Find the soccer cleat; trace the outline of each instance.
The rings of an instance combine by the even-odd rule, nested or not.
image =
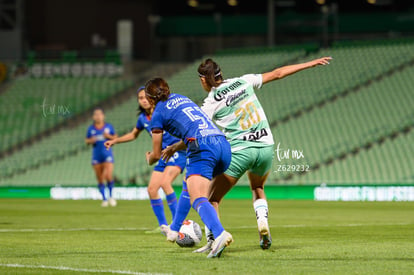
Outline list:
[[[176,231],[174,231],[168,228],[169,229],[167,233],[166,232],[167,240],[168,241],[173,243],[176,242],[176,241],[178,237],[178,232]]]
[[[272,240],[269,228],[267,222],[261,222],[260,224],[259,222],[259,227],[260,243],[260,247],[264,250],[269,249],[272,243]]]
[[[207,258],[211,258],[220,257],[225,248],[230,245],[233,241],[232,235],[228,232],[227,231],[223,231],[215,240],[212,245],[212,249],[208,255]]]
[[[209,239],[211,240],[208,240],[206,245],[193,251],[193,253],[201,253],[210,252],[212,250],[212,246],[214,241],[214,239]]]
[[[111,198],[113,197],[109,198],[109,205],[113,207],[115,207],[117,205],[117,201],[113,198]]]
[[[169,226],[167,225],[161,225],[159,228],[159,229],[164,236],[166,236],[169,230]]]
[[[102,207],[108,207],[109,204],[107,200],[103,200],[105,201],[102,201],[101,206]]]
[[[161,226],[154,228],[156,229],[146,231],[143,233],[148,234],[158,234],[160,233],[164,235],[165,237],[166,235],[167,230],[168,232],[168,226],[166,225],[161,225]]]

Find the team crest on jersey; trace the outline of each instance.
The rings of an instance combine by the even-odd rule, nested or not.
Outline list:
[[[150,124],[144,123],[144,127],[147,128],[149,125]]]
[[[91,130],[91,134],[94,135],[96,134],[96,130]]]
[[[110,131],[110,129],[109,128],[106,128],[105,127],[104,132],[108,134]]]

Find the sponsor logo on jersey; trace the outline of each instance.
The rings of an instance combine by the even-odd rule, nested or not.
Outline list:
[[[244,136],[243,135],[243,140],[246,141],[257,141],[261,139],[263,137],[268,136],[268,132],[267,132],[266,128],[263,128],[263,129],[256,131],[254,131]]]
[[[214,96],[214,98],[216,101],[220,101],[224,99],[226,94],[236,89],[242,85],[243,85],[243,83],[239,81],[237,81],[232,84],[224,89],[218,91]]]
[[[192,102],[189,98],[181,97],[177,98],[173,97],[174,98],[169,99],[166,105],[167,108],[170,109],[175,109],[181,105],[187,103],[192,103]]]
[[[248,96],[245,89],[243,89],[243,90],[239,92],[234,94],[235,95],[229,95],[226,100],[226,106],[234,105],[238,103],[244,99]]]

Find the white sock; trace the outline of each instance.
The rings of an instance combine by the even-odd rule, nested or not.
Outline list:
[[[212,232],[211,232],[207,226],[205,226],[205,234],[207,242],[211,240],[214,240],[214,237]]]
[[[258,226],[261,224],[265,223],[266,226],[268,226],[268,205],[266,200],[264,199],[256,199],[258,200],[254,201],[253,205],[256,215]]]

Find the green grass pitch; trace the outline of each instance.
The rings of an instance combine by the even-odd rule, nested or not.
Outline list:
[[[181,248],[174,244],[167,243],[161,234],[151,235],[145,234],[145,230],[156,228],[156,222],[148,201],[120,201],[117,208],[101,208],[99,201],[78,201],[22,200],[2,199],[0,203],[0,274],[151,274],[155,273],[184,274],[407,274],[414,273],[414,203],[402,202],[325,202],[303,201],[269,201],[270,221],[273,243],[269,251],[260,250],[256,223],[251,202],[246,200],[225,200],[221,209],[221,216],[224,227],[233,234],[235,242],[227,248],[220,259],[207,259],[205,254],[193,254],[191,248]],[[191,210],[190,218],[202,224],[195,212]]]

